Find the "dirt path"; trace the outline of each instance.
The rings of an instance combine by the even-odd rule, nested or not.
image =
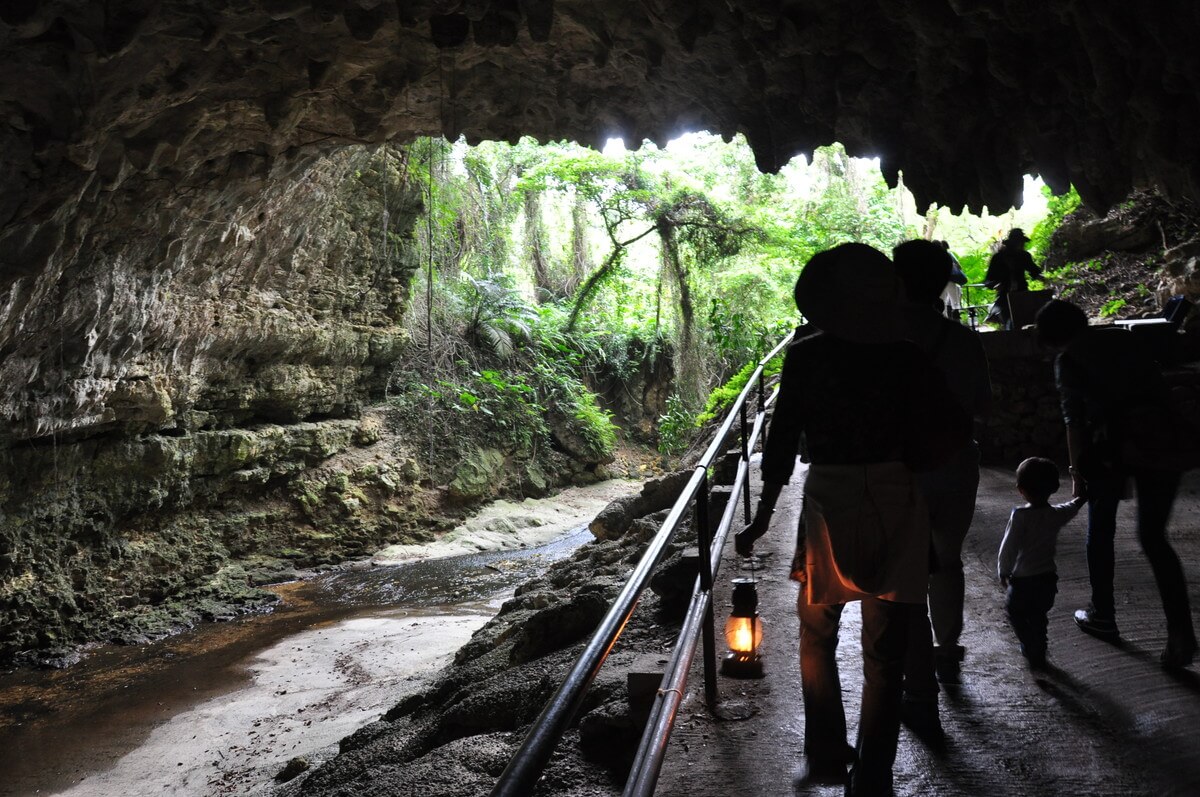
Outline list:
[[[1050,672],[1034,676],[1025,667],[1003,612],[1003,594],[994,577],[996,550],[1015,496],[1010,472],[990,468],[984,472],[977,512],[966,555],[967,607],[963,685],[942,694],[942,716],[948,740],[945,751],[936,754],[903,729],[896,770],[896,794],[977,797],[981,795],[1156,795],[1200,795],[1200,680],[1192,670],[1172,675],[1159,668],[1156,658],[1165,641],[1165,623],[1150,571],[1134,540],[1132,504],[1124,505],[1119,519],[1117,576],[1118,618],[1124,639],[1117,647],[1079,633],[1070,614],[1087,602],[1088,583],[1083,555],[1084,521],[1082,517],[1062,533],[1059,556],[1060,590],[1051,618]],[[760,573],[760,610],[767,619],[765,650],[769,674],[762,682],[721,680],[723,698],[755,712],[749,720],[714,722],[696,692],[703,676],[693,667],[689,699],[679,719],[658,792],[665,795],[842,795],[841,787],[808,786],[794,792],[791,780],[800,767],[804,727],[797,663],[796,587],[783,572],[790,557],[788,529],[794,528],[798,490],[786,490],[771,533],[760,545],[768,554],[766,571]],[[1172,538],[1184,562],[1195,607],[1200,577],[1200,473],[1189,476],[1172,522]],[[839,657],[849,723],[855,728],[861,687],[858,612],[851,607],[846,611]],[[727,559],[718,585],[725,589],[735,563]],[[728,594],[719,596],[718,617],[728,611]]]

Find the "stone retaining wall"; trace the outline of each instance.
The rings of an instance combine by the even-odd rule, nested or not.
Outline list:
[[[1014,466],[1027,457],[1037,455],[1051,457],[1065,468],[1067,460],[1066,443],[1058,396],[1054,383],[1053,355],[1038,346],[1031,330],[1006,332],[988,332],[981,335],[990,364],[994,400],[993,413],[986,423],[977,425],[976,433],[984,464]],[[1192,363],[1168,367],[1164,373],[1176,402],[1186,417],[1200,422],[1200,365]],[[1186,348],[1181,340],[1180,352]]]

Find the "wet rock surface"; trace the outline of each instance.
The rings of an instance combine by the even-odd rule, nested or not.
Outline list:
[[[337,741],[381,716],[403,696],[423,692],[432,678],[494,613],[518,585],[542,573],[592,539],[583,524],[609,500],[634,488],[630,483],[612,482],[565,490],[554,498],[493,503],[445,539],[409,550],[386,566],[359,560],[269,590],[280,599],[270,612],[222,624],[208,624],[178,635],[137,646],[92,645],[71,668],[56,670],[17,669],[0,673],[0,795],[62,793],[87,797],[117,797],[130,794],[269,794],[292,758],[304,758],[314,768],[337,753]],[[489,531],[497,519],[510,519],[523,528],[516,532]],[[537,516],[541,526],[525,526]]]

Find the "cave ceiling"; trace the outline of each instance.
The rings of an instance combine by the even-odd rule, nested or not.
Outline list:
[[[1200,5],[1188,2],[1133,3],[1090,0],[604,0],[0,0],[0,443],[120,431],[190,431],[282,418],[354,414],[354,407],[379,392],[380,380],[404,342],[405,265],[374,256],[335,202],[381,141],[405,142],[422,135],[513,140],[522,135],[597,144],[619,135],[631,144],[694,130],[745,135],[764,170],[837,140],[853,154],[878,156],[889,180],[900,174],[921,203],[1000,209],[1020,201],[1023,174],[1039,173],[1053,189],[1074,185],[1098,211],[1122,200],[1131,188],[1154,187],[1171,197],[1200,198],[1195,130],[1200,129]]]
[[[118,193],[127,207],[210,186],[247,186],[345,144],[408,140],[420,135],[513,140],[522,135],[598,144],[612,136],[661,142],[689,129],[746,135],[764,171],[821,145],[840,140],[854,154],[878,156],[890,181],[899,170],[921,202],[1000,208],[1019,201],[1023,173],[1038,173],[1056,190],[1073,183],[1094,208],[1110,206],[1134,187],[1156,186],[1170,196],[1200,197],[1195,131],[1200,127],[1200,61],[1196,3],[1101,3],[1094,0],[687,0],[203,0],[109,0],[105,2],[3,0],[0,4],[0,259],[9,275],[36,270],[72,230],[72,217],[93,216]]]

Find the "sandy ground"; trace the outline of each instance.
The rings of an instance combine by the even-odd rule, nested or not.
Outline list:
[[[641,482],[622,479],[614,479],[586,486],[569,488],[549,498],[528,498],[518,502],[499,500],[491,503],[469,519],[434,542],[420,545],[394,545],[381,550],[370,560],[375,564],[391,564],[419,558],[441,557],[485,551],[503,550],[544,544],[591,520],[602,509],[615,498],[635,492],[641,488]]]
[[[972,797],[986,795],[1088,795],[1098,797],[1200,795],[1200,680],[1193,669],[1167,674],[1156,661],[1165,640],[1165,623],[1150,569],[1135,543],[1132,502],[1124,503],[1119,518],[1116,585],[1122,641],[1115,646],[1082,634],[1074,626],[1071,613],[1088,602],[1083,514],[1062,532],[1059,549],[1059,593],[1050,620],[1050,671],[1038,675],[1027,670],[1003,611],[1004,594],[995,579],[995,554],[1011,507],[1018,502],[1009,471],[985,468],[974,525],[964,554],[967,584],[966,631],[962,640],[968,651],[960,687],[942,687],[941,714],[947,737],[944,749],[931,748],[903,728],[895,770],[897,794]],[[798,488],[786,490],[770,533],[755,549],[766,556],[759,578],[760,611],[766,621],[764,649],[768,675],[761,681],[720,680],[725,716],[750,716],[742,721],[716,721],[703,704],[699,663],[691,669],[689,698],[678,718],[657,794],[722,797],[729,794],[841,796],[841,786],[792,785],[793,776],[801,771],[805,725],[799,686],[795,601],[798,587],[786,577],[798,501]],[[1183,561],[1195,610],[1200,579],[1200,472],[1188,476],[1172,520],[1171,537]],[[838,659],[852,743],[861,689],[860,617],[852,604],[845,612]],[[718,580],[718,624],[728,612],[728,583],[738,565],[729,552]]]
[[[290,759],[300,755],[314,763],[334,755],[338,740],[374,719],[451,658],[454,651],[493,613],[495,607],[482,604],[427,611],[401,610],[352,618],[298,634],[260,653],[245,665],[250,681],[241,688],[213,698],[170,719],[153,730],[145,742],[106,771],[86,777],[76,786],[57,793],[69,797],[122,797],[126,795],[259,795]]]
[[[336,754],[338,741],[373,720],[437,672],[496,610],[525,571],[533,572],[591,536],[578,533],[562,542],[509,555],[483,554],[462,561],[443,559],[461,553],[536,548],[584,525],[613,498],[640,489],[638,481],[614,481],[564,490],[554,498],[492,504],[439,542],[424,546],[398,546],[379,556],[379,564],[434,560],[409,574],[390,567],[329,574],[312,583],[281,585],[282,606],[270,615],[210,626],[137,648],[101,648],[67,671],[19,672],[0,677],[0,796],[60,794],[72,797],[130,797],[144,795],[262,795],[270,793],[273,778],[294,757],[304,757],[313,767]],[[379,581],[391,573],[397,580],[394,587]],[[341,601],[330,603],[328,590],[340,595]]]

